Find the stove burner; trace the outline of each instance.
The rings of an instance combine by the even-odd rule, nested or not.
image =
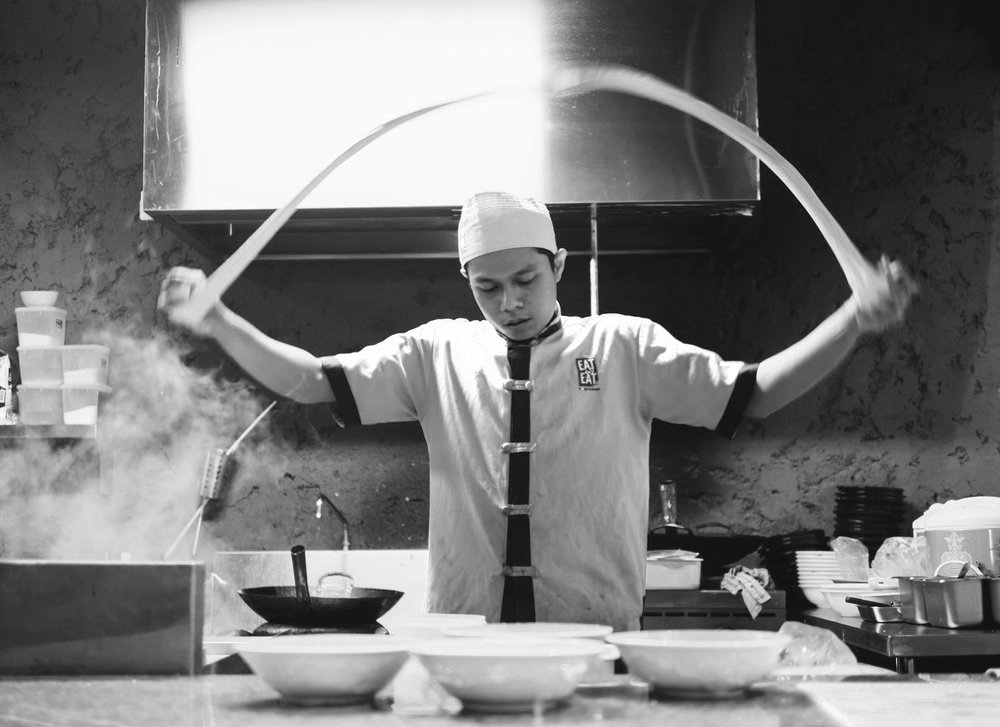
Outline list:
[[[359,624],[347,624],[340,626],[327,627],[309,626],[300,626],[265,622],[254,629],[251,635],[258,636],[267,636],[301,634],[345,633],[364,634],[389,634],[388,630],[378,622]]]

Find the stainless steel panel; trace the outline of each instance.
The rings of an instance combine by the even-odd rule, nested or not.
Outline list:
[[[210,217],[217,222],[242,211],[280,207],[330,160],[379,123],[427,104],[542,76],[556,66],[623,63],[680,86],[756,129],[757,121],[753,0],[518,0],[502,3],[438,0],[434,3],[291,0],[148,0],[143,207],[149,214],[191,222],[195,212],[224,211]],[[302,205],[310,210],[353,210],[355,217],[399,216],[399,209],[418,208],[448,215],[471,191],[500,186],[537,195],[550,204],[693,203],[758,200],[760,171],[755,157],[727,137],[672,109],[624,94],[595,93],[566,99],[526,100],[523,95],[506,94],[436,112],[386,135],[332,175]]]
[[[33,674],[199,674],[201,669],[205,571],[203,562],[107,562],[0,560],[0,675]]]

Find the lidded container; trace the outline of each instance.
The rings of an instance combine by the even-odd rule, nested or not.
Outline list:
[[[993,573],[1000,573],[1000,497],[975,496],[931,505],[913,524],[915,536],[923,535],[926,539],[930,566],[935,574],[941,576],[956,576],[966,562],[976,566],[980,564]]]
[[[61,347],[28,347],[18,346],[17,351],[21,383],[29,385],[61,385],[63,381],[63,368]]]
[[[106,346],[89,344],[69,345],[61,347],[61,370],[63,382],[67,385],[106,385],[108,380],[109,350]]]
[[[48,306],[15,307],[19,346],[27,348],[36,348],[62,346],[65,342],[66,324],[66,310],[60,308]]]
[[[28,425],[50,425],[63,423],[63,400],[62,387],[58,385],[36,385],[20,384],[18,388],[19,414],[21,422]]]

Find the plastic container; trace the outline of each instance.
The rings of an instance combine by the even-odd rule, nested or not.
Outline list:
[[[65,344],[66,319],[66,311],[60,308],[45,306],[15,308],[19,346],[30,348],[35,348],[61,346]]]
[[[18,347],[17,351],[21,382],[28,385],[61,385],[63,381],[63,361],[60,347],[48,347],[38,348]]]
[[[21,423],[31,425],[47,425],[63,423],[63,397],[61,385],[33,385],[21,384],[18,388],[19,414]]]
[[[62,422],[68,425],[86,425],[97,424],[100,394],[111,392],[111,387],[97,384],[90,385],[64,385],[61,389],[61,396],[60,403],[62,415]]]
[[[62,381],[67,385],[106,385],[108,380],[109,357],[110,353],[108,348],[101,345],[86,344],[62,346],[61,369]]]
[[[931,505],[925,513],[913,523],[915,534],[922,534],[926,539],[930,565],[937,575],[956,576],[964,563],[980,564],[994,573],[1000,573],[1000,549],[994,549],[994,543],[1000,542],[1000,497],[976,496]]]
[[[672,551],[650,551],[647,556],[646,567],[646,589],[683,590],[695,590],[700,587],[702,566],[702,559],[694,556],[695,554],[671,555]],[[686,553],[684,550],[676,553]]]

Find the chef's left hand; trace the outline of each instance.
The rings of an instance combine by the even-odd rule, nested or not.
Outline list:
[[[884,254],[879,263],[878,271],[880,283],[867,300],[863,301],[856,296],[852,298],[855,310],[855,317],[861,333],[875,333],[884,331],[899,324],[904,320],[908,309],[913,300],[919,293],[919,287],[899,261],[891,261]]]

